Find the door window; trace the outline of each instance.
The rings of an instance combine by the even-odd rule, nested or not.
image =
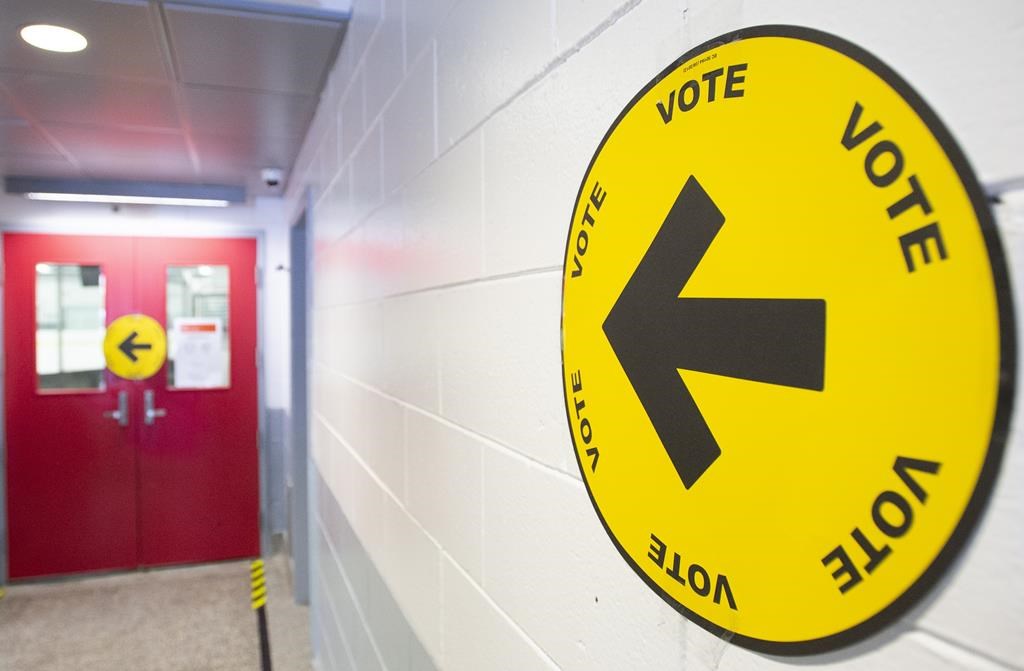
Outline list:
[[[36,309],[36,323],[35,328],[37,387],[38,391],[83,390],[104,390],[104,367],[103,345],[106,311],[106,282],[101,267],[97,265],[39,263],[35,265]]]
[[[182,265],[167,267],[166,297],[169,353],[168,360],[168,387],[174,389],[193,389],[226,388],[230,386],[229,291],[229,268],[225,265]]]

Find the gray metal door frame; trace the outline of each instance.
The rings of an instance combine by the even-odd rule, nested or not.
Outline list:
[[[309,479],[308,474],[309,453],[310,399],[308,366],[311,359],[311,338],[309,318],[312,305],[312,290],[310,278],[312,251],[311,239],[310,202],[307,194],[304,208],[290,228],[291,335],[291,432],[286,470],[290,492],[288,544],[291,556],[293,579],[293,593],[297,603],[308,604],[310,592]]]

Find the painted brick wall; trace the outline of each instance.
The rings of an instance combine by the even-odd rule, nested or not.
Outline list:
[[[315,204],[314,429],[315,513],[314,628],[318,664],[325,669],[510,669],[722,669],[765,670],[788,665],[729,645],[686,621],[649,591],[618,556],[598,522],[575,468],[560,392],[560,264],[573,199],[591,154],[618,111],[652,76],[689,48],[724,31],[764,23],[795,23],[837,33],[881,57],[912,83],[948,123],[984,182],[1024,175],[1024,5],[1017,0],[861,0],[857,3],[804,0],[355,0],[351,26],[291,182],[291,199],[310,188]],[[1001,479],[985,520],[965,555],[934,595],[887,634],[849,651],[801,662],[837,669],[1024,669],[1024,443],[1015,420]],[[1010,203],[997,210],[1016,285],[1024,262],[1024,208]]]

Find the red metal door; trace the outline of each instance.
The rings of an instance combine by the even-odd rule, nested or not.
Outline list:
[[[259,507],[257,414],[255,244],[253,240],[91,238],[10,234],[4,236],[5,272],[4,333],[10,578],[16,578],[254,556],[259,552]],[[37,292],[53,283],[38,268],[57,268],[61,277],[78,275],[89,288],[71,287],[95,302],[97,273],[104,288],[105,314],[97,324],[104,326],[125,313],[146,313],[169,329],[170,359],[153,378],[130,382],[103,371],[89,373],[93,389],[40,389],[44,386],[69,386],[83,376],[76,371],[43,375],[39,356],[52,349],[52,333],[36,320]],[[187,348],[179,348],[180,361],[171,359],[192,330],[207,330],[224,341],[214,349],[213,377],[188,371]],[[126,426],[103,414],[117,408],[121,392],[127,404]],[[75,352],[91,356],[94,327]]]
[[[132,251],[131,240],[4,234],[4,390],[5,406],[9,572],[12,579],[27,577],[126,568],[137,565],[136,487],[135,482],[136,457],[132,425],[122,426],[115,418],[103,416],[118,407],[118,393],[128,393],[130,383],[113,376],[95,358],[84,366],[70,361],[53,366],[52,358],[79,359],[75,341],[96,336],[115,316],[132,311]],[[73,289],[77,269],[81,288],[85,268],[98,268],[102,314],[74,315],[74,302],[55,300],[50,290],[57,276],[57,292]],[[64,328],[70,318],[83,319],[87,328]],[[37,315],[37,298],[44,314]]]
[[[166,365],[155,377],[139,383],[140,404],[146,391],[152,391],[153,407],[167,411],[165,416],[140,425],[139,471],[140,563],[150,565],[206,561],[258,555],[259,546],[258,409],[255,264],[256,241],[247,239],[212,240],[152,239],[139,238],[136,249],[138,310],[159,319],[172,335],[171,350],[174,346],[174,323],[167,323],[169,279],[176,270],[193,268],[211,277],[227,272],[226,301],[201,311],[210,314],[224,311],[222,327],[226,323],[229,366],[223,385],[197,389],[187,383],[174,385]]]

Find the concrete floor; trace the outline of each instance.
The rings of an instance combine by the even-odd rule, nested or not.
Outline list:
[[[0,668],[4,671],[55,671],[93,669],[100,671],[253,671],[260,669],[256,614],[250,608],[249,562],[230,562],[217,564],[67,580],[55,582],[8,586],[0,604]],[[280,556],[267,562],[268,616],[274,671],[309,671],[311,667],[307,609],[293,603],[285,559]]]

